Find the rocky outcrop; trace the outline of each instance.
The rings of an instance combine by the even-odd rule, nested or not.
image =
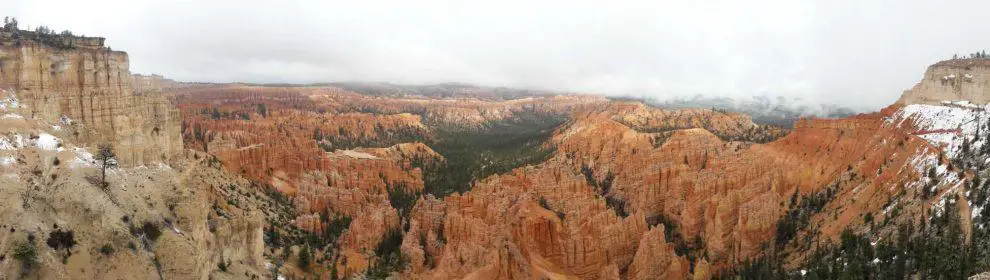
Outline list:
[[[106,187],[102,186],[99,165],[92,154],[72,141],[73,131],[62,126],[22,115],[33,111],[5,91],[0,91],[0,169],[0,229],[0,255],[6,256],[0,262],[0,278],[75,279],[211,279],[221,261],[228,265],[228,269],[246,277],[264,277],[269,274],[263,267],[262,215],[250,205],[262,205],[258,201],[248,202],[247,198],[224,192],[220,188],[246,187],[247,181],[229,176],[220,170],[206,165],[202,161],[178,160],[177,164],[119,168],[108,171]],[[33,248],[37,261],[12,257],[19,248]],[[220,208],[216,201],[241,200],[242,206]],[[59,243],[51,241],[60,232],[71,232],[72,236]],[[61,247],[51,244],[68,244]]]
[[[102,45],[102,39],[87,43],[77,43],[69,48],[58,48],[27,39],[16,39],[6,36],[0,43],[0,87],[16,92],[21,101],[30,108],[29,117],[42,119],[52,123],[81,126],[72,137],[74,141],[92,147],[106,143],[114,144],[121,164],[129,166],[167,162],[182,151],[177,110],[161,95],[135,95],[132,90],[128,56],[125,52],[111,50]]]
[[[912,88],[904,92],[897,103],[902,105],[913,104],[939,104],[943,101],[967,101],[971,103],[983,104],[990,103],[990,59],[979,58],[971,59],[955,59],[942,61],[928,67],[921,81]]]

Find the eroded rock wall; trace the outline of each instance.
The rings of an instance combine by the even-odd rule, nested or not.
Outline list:
[[[66,125],[82,125],[85,129],[79,129],[73,137],[75,141],[93,147],[107,142],[114,145],[120,162],[125,166],[144,165],[167,162],[182,150],[177,110],[161,95],[135,95],[132,90],[128,56],[125,52],[111,50],[101,45],[83,45],[69,49],[55,48],[29,40],[9,40],[0,41],[0,86],[14,92],[31,110],[28,116]]]
[[[939,104],[943,101],[967,101],[971,103],[984,104],[990,102],[990,59],[953,59],[939,62],[928,67],[921,81],[909,90],[905,91],[897,103],[902,105],[915,104]]]

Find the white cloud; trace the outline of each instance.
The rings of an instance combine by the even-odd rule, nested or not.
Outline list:
[[[759,0],[753,1],[630,1],[615,2],[583,1],[500,1],[480,3],[457,1],[234,1],[16,0],[0,4],[1,11],[12,11],[26,25],[46,24],[57,29],[70,29],[82,34],[105,36],[113,48],[129,51],[133,72],[155,72],[185,81],[320,82],[357,80],[408,83],[464,82],[491,85],[649,96],[679,96],[699,94],[735,96],[781,95],[825,102],[878,108],[894,102],[901,91],[919,80],[926,66],[940,59],[990,46],[989,28],[981,11],[990,10],[990,1],[966,1],[814,1]]]

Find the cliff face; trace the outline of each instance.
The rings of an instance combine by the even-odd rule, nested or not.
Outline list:
[[[177,111],[154,87],[141,94],[132,92],[127,54],[103,47],[103,38],[56,37],[0,31],[0,198],[0,278],[75,279],[229,279],[233,277],[269,277],[262,258],[264,217],[257,207],[270,202],[267,196],[248,192],[248,181],[223,172],[202,154],[182,150]],[[101,162],[94,157],[96,146],[104,143],[113,144],[119,166],[102,172]],[[33,252],[33,256],[12,257],[15,252]],[[25,37],[42,38],[45,43],[39,43]]]
[[[181,154],[174,165],[157,165],[149,167],[122,167],[107,171],[106,185],[102,186],[100,165],[91,152],[71,141],[76,130],[64,125],[30,117],[30,113],[43,113],[30,107],[6,90],[0,90],[0,222],[0,255],[6,256],[0,263],[0,278],[75,279],[224,279],[230,274],[217,272],[218,263],[230,262],[228,270],[243,275],[267,276],[263,266],[263,217],[253,205],[262,205],[256,198],[229,192],[226,188],[247,188],[247,182],[208,165],[195,153]],[[13,252],[29,247],[37,255],[34,261],[13,258]],[[53,245],[59,233],[72,233],[63,247]],[[221,205],[218,201],[241,201],[240,207]]]
[[[53,123],[60,122],[66,125],[77,125],[82,126],[73,137],[75,141],[91,147],[104,143],[113,144],[121,163],[127,166],[167,162],[183,149],[179,136],[178,113],[162,95],[136,95],[132,92],[128,58],[126,53],[103,47],[101,41],[78,45],[69,49],[54,48],[30,40],[5,38],[0,44],[0,87],[16,92],[21,101],[30,108],[29,117],[35,117]]]
[[[972,103],[984,104],[990,102],[990,59],[953,59],[939,62],[929,67],[925,73],[923,79],[910,90],[905,91],[897,103],[902,105],[913,104],[938,104],[943,101],[968,101]]]

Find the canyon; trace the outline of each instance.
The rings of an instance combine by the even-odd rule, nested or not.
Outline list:
[[[131,75],[127,53],[103,47],[104,39],[5,30],[0,33],[0,159],[0,218],[0,278],[87,279],[256,279],[276,277],[330,279],[356,278],[447,279],[710,279],[757,275],[761,278],[799,278],[809,274],[827,278],[852,272],[880,274],[910,258],[911,269],[899,269],[917,276],[945,275],[938,262],[906,254],[910,243],[930,237],[969,254],[956,272],[965,277],[985,270],[988,259],[985,170],[990,149],[986,59],[954,59],[936,63],[897,102],[879,111],[840,118],[800,118],[790,129],[755,123],[750,116],[712,108],[661,109],[636,101],[611,100],[599,95],[515,90],[448,84],[421,86],[352,83],[304,85],[271,85],[182,83],[157,75]],[[105,171],[107,146],[112,146],[119,166]]]
[[[384,244],[390,231],[402,230],[400,256],[407,263],[396,270],[401,279],[500,278],[600,279],[712,278],[733,275],[745,263],[765,257],[770,251],[789,255],[783,267],[798,269],[816,247],[836,243],[847,230],[879,240],[897,235],[897,225],[931,218],[946,199],[966,199],[959,185],[970,184],[975,175],[957,169],[944,154],[944,145],[927,137],[944,131],[912,125],[931,117],[909,113],[921,104],[895,104],[881,111],[838,119],[807,118],[796,121],[790,130],[753,123],[749,116],[712,109],[661,110],[638,102],[614,101],[583,95],[539,96],[508,100],[484,100],[470,94],[437,98],[415,92],[406,95],[394,92],[385,98],[333,86],[289,87],[262,87],[242,85],[215,85],[175,91],[186,122],[185,139],[207,138],[200,148],[225,160],[229,172],[240,172],[293,196],[293,186],[311,186],[294,202],[310,228],[324,228],[313,216],[329,209],[330,215],[354,215],[340,208],[369,209],[363,204],[396,206],[376,209],[389,218],[374,217],[376,224],[353,224],[342,234],[368,235],[369,240],[354,248],[350,235],[337,245],[338,256],[326,259],[339,271],[354,273],[366,268],[338,265],[360,255],[360,265],[387,263],[386,256],[356,253],[371,251],[376,241]],[[516,118],[530,111],[567,118],[540,142],[548,154],[544,160],[525,164],[500,173],[471,178],[468,190],[442,193],[428,192],[430,164],[412,164],[425,158],[442,165],[445,155],[430,149],[440,134],[453,129],[464,134],[481,131],[500,121]],[[429,153],[389,157],[392,166],[367,166],[349,171],[369,180],[338,183],[332,179],[347,168],[321,162],[351,162],[357,153],[374,154],[397,149],[400,142],[411,142]],[[390,185],[411,186],[415,202],[397,202],[387,194]],[[313,198],[313,194],[335,194],[352,188],[355,195],[380,197],[362,202],[341,195]],[[787,216],[801,212],[797,226],[783,222]],[[885,220],[885,227],[875,226],[873,220]],[[369,219],[369,211],[352,219]],[[797,232],[782,233],[782,224]],[[256,113],[263,103],[268,115]]]

